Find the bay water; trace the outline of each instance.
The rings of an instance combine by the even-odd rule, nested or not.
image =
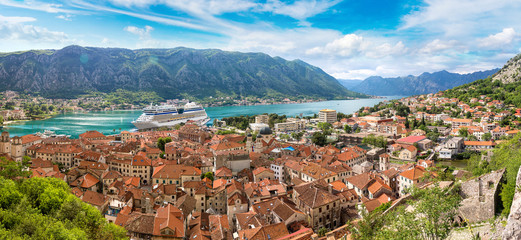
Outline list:
[[[135,129],[131,122],[139,117],[143,113],[139,110],[130,111],[123,110],[121,111],[111,111],[76,113],[69,113],[61,114],[45,120],[21,121],[4,126],[3,131],[8,131],[11,136],[19,136],[50,130],[60,134],[71,135],[72,138],[77,138],[79,134],[89,130],[96,130],[107,135],[116,134],[122,131]],[[293,117],[298,115],[307,116],[311,116],[316,113],[325,108],[332,109],[346,114],[350,114],[355,112],[362,107],[368,106],[372,106],[382,101],[401,98],[404,96],[389,96],[376,99],[335,100],[309,103],[241,106],[209,107],[205,109],[212,122],[215,118],[219,119],[226,117],[245,115],[256,115],[266,113],[275,113],[280,115],[284,114],[289,117]]]

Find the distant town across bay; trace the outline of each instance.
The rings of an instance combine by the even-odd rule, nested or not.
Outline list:
[[[53,131],[57,134],[71,135],[72,138],[77,138],[79,134],[94,129],[105,134],[116,134],[122,131],[135,129],[131,122],[141,115],[141,111],[137,110],[132,111],[108,111],[77,113],[70,113],[60,114],[48,119],[43,120],[23,121],[17,122],[4,126],[3,131],[8,131],[11,136],[21,136],[47,130]],[[245,115],[255,115],[265,113],[275,113],[280,115],[295,116],[302,114],[302,116],[309,116],[315,114],[320,110],[326,108],[333,109],[339,112],[348,114],[353,113],[362,107],[372,106],[382,101],[402,98],[404,96],[388,96],[376,99],[337,100],[296,104],[255,105],[249,106],[238,106],[210,107],[206,108],[206,112],[211,119],[219,119],[226,117]]]

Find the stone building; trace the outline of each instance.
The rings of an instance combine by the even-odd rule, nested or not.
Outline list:
[[[458,211],[459,213],[459,221],[466,220],[471,223],[484,221],[494,217],[497,210],[497,202],[500,201],[499,196],[499,190],[500,192],[499,184],[503,179],[505,168],[467,181],[462,184],[460,194],[462,197],[461,205]]]

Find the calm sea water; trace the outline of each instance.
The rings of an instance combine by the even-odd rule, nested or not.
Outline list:
[[[49,119],[43,120],[27,121],[19,122],[5,126],[3,130],[9,132],[11,136],[20,136],[28,134],[50,130],[54,131],[58,134],[65,134],[75,138],[80,134],[88,130],[97,130],[105,134],[115,134],[121,131],[135,129],[131,122],[141,115],[141,111],[107,111],[105,112],[73,113],[61,114]],[[302,114],[304,116],[312,115],[322,109],[327,108],[336,110],[343,113],[350,114],[365,106],[372,106],[384,100],[398,99],[403,96],[390,96],[382,99],[339,100],[298,104],[282,104],[274,105],[242,106],[212,107],[206,108],[207,115],[212,119],[216,118],[219,119],[226,117],[244,115],[254,115],[268,113],[284,114],[288,116],[294,116]]]

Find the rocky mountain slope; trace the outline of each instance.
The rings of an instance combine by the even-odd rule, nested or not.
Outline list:
[[[494,68],[493,70],[483,71],[466,74],[451,73],[446,71],[443,71],[431,73],[424,73],[418,76],[414,76],[410,75],[405,77],[385,78],[378,76],[369,77],[357,86],[349,89],[350,90],[367,94],[383,96],[398,95],[402,95],[406,96],[423,94],[434,93],[468,83],[480,79],[487,78],[499,70]]]
[[[144,49],[134,50],[115,48],[103,48],[71,46],[58,50],[32,51],[0,54],[0,91],[8,90],[34,92],[52,98],[73,97],[89,91],[110,92],[120,89],[132,90],[154,91],[164,98],[176,98],[185,97],[200,98],[222,96],[289,97],[311,97],[331,99],[338,99],[350,97],[368,97],[364,95],[349,91],[340,85],[334,78],[318,68],[299,60],[290,61],[260,53],[250,53],[228,52],[214,49],[198,50],[185,48],[163,49]]]
[[[510,83],[515,82],[521,80],[521,53],[508,61],[506,65],[493,76],[493,80],[499,80],[503,82],[504,83]]]

